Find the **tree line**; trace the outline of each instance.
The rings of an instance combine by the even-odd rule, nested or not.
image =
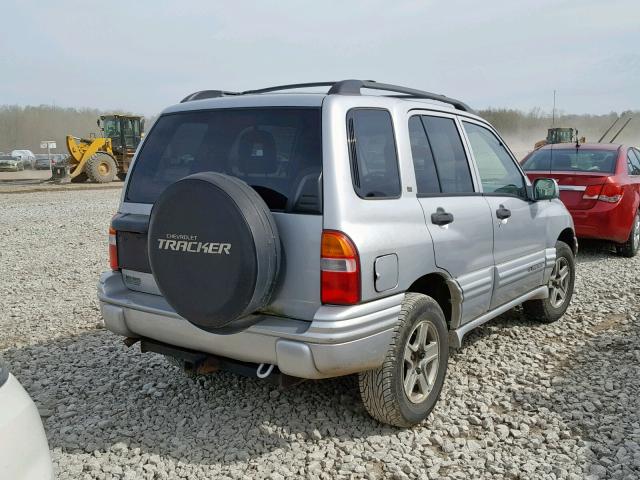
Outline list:
[[[38,106],[25,106],[5,105],[0,107],[0,152],[8,152],[14,149],[29,149],[36,153],[43,152],[39,143],[44,140],[53,140],[57,142],[57,153],[66,153],[65,138],[67,134],[79,137],[89,137],[92,133],[98,135],[99,131],[95,121],[101,114],[112,113],[89,108],[64,108],[46,105]],[[579,115],[563,113],[557,114],[554,122],[551,114],[540,109],[534,109],[528,112],[512,109],[485,109],[477,113],[490,121],[503,136],[518,157],[525,154],[533,147],[533,143],[546,137],[547,129],[552,126],[577,128],[580,137],[585,136],[588,141],[596,142],[616,118],[634,115],[634,119],[615,141],[640,146],[640,111],[603,114],[599,115],[583,114]],[[624,121],[620,121],[604,141],[609,140]],[[150,127],[153,119],[146,118],[146,129]]]

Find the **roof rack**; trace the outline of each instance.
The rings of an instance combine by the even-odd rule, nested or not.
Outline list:
[[[433,100],[451,105],[455,108],[467,112],[474,112],[471,108],[463,102],[443,95],[395,85],[381,83],[371,80],[360,80],[351,79],[339,81],[291,84],[238,92],[234,92],[218,90],[207,90],[194,93],[184,98],[180,103],[208,98],[243,95],[248,94],[259,94],[279,91],[313,87],[330,87],[327,93],[330,95],[361,95],[361,89],[369,89],[397,93],[396,98],[412,98]]]
[[[183,103],[196,100],[200,100],[210,98],[215,98],[219,97],[228,96],[240,95],[242,92],[235,92],[219,90],[204,90],[195,92],[182,99],[180,103]]]

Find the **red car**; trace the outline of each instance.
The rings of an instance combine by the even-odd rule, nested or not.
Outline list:
[[[547,145],[530,153],[521,162],[523,168],[531,180],[542,177],[556,178],[560,189],[560,197],[572,215],[578,237],[607,240],[615,242],[618,253],[624,256],[631,257],[636,254],[640,245],[640,151],[632,147],[616,144],[578,144],[567,143]]]

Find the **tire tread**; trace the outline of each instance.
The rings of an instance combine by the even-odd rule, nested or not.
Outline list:
[[[424,299],[424,295],[408,292],[402,305],[398,320],[394,329],[385,359],[381,367],[361,373],[359,377],[359,388],[362,400],[366,410],[375,419],[381,422],[400,427],[411,427],[413,423],[404,418],[397,403],[393,387],[393,373],[397,360],[396,353],[396,347],[409,320],[412,312],[418,302]],[[428,297],[430,301],[436,302]]]

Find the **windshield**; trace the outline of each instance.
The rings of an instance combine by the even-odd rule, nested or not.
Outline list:
[[[112,117],[111,118],[107,117],[108,118],[104,118],[103,123],[104,135],[108,138],[116,138],[120,136],[120,127],[119,123],[117,119]]]
[[[524,171],[556,171],[602,173],[613,173],[615,169],[616,161],[618,154],[617,150],[585,149],[581,147],[576,149],[542,149],[535,152],[529,157],[523,165]]]
[[[273,211],[321,213],[320,180],[322,167],[321,116],[319,108],[246,108],[174,113],[161,116],[152,129],[134,165],[125,198],[127,202],[153,203],[167,186],[186,176],[203,171],[214,171],[239,178],[254,188]]]

